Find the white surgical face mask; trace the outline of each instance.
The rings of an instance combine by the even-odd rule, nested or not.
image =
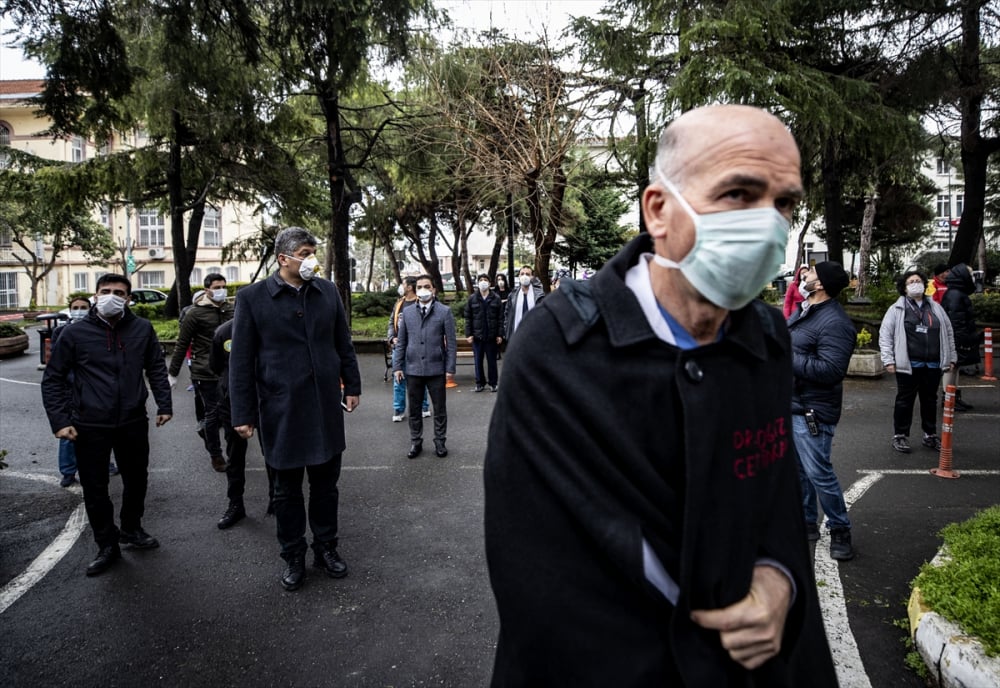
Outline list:
[[[924,293],[925,287],[920,283],[915,283],[906,285],[906,289],[907,295],[911,298],[916,298]]]
[[[479,288],[481,292],[486,292],[489,290],[490,286],[489,282],[485,281],[480,281],[478,284],[478,288]]]
[[[404,285],[400,284],[397,289],[398,294],[401,298],[403,296],[405,292]]]
[[[803,299],[807,299],[812,292],[812,291],[808,289],[808,283],[803,280],[799,285],[798,290]]]
[[[113,317],[123,313],[126,302],[125,298],[112,294],[102,294],[97,296],[97,309],[100,314],[105,317]]]
[[[69,315],[71,320],[78,320],[84,318],[88,313],[88,309],[72,309]]]
[[[318,261],[314,255],[306,258],[302,259],[286,254],[286,257],[299,262],[299,276],[304,280],[309,281],[315,276],[319,269]]]
[[[532,277],[528,275],[523,275],[519,277],[519,282],[522,287],[526,287],[530,285],[532,280]]]
[[[226,300],[227,296],[227,289],[222,288],[212,290],[211,299],[216,302],[220,303]]]
[[[699,293],[716,306],[729,310],[738,310],[752,301],[777,271],[785,254],[790,223],[775,208],[755,208],[718,212],[699,215],[682,196],[677,188],[658,171],[661,181],[695,222],[695,243],[689,252],[679,263],[654,254],[654,261],[662,267],[678,269]]]
[[[432,296],[432,291],[429,289],[417,289],[416,294],[418,298],[421,302],[426,302],[430,300]]]

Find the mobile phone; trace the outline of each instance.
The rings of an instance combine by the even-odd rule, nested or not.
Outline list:
[[[804,415],[809,433],[813,436],[819,436],[819,426],[814,411],[810,409]]]

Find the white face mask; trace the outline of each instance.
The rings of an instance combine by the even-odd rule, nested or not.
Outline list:
[[[484,293],[489,291],[490,286],[489,282],[485,281],[481,281],[478,283],[478,287],[482,293],[483,291]]]
[[[227,297],[227,288],[220,288],[218,289],[213,289],[211,293],[211,298],[214,302],[219,303],[224,302]]]
[[[716,306],[728,310],[739,310],[754,299],[777,271],[785,254],[790,223],[775,208],[755,208],[718,212],[699,215],[682,196],[677,188],[658,171],[661,181],[693,220],[695,227],[695,242],[690,251],[679,263],[654,254],[654,261],[660,266],[679,270],[698,292]]]
[[[417,289],[416,294],[418,298],[421,302],[426,302],[430,301],[433,292],[429,289]]]
[[[916,298],[924,294],[925,288],[922,283],[915,283],[906,285],[906,289],[907,295],[911,298]]]
[[[815,290],[808,290],[808,284],[804,279],[799,285],[798,290],[803,299],[808,299],[809,295]]]
[[[532,280],[532,277],[528,275],[521,275],[519,278],[519,282],[522,287],[526,287],[530,285]]]
[[[88,313],[88,309],[71,309],[69,316],[71,320],[79,320],[85,317]]]
[[[97,309],[100,314],[105,317],[114,317],[123,313],[126,302],[125,298],[112,294],[102,294],[97,296]]]
[[[318,261],[314,255],[303,259],[298,258],[287,254],[286,257],[299,262],[299,275],[303,280],[310,281],[319,271]]]
[[[404,285],[400,284],[397,289],[397,293],[401,298],[403,296],[405,292]]]

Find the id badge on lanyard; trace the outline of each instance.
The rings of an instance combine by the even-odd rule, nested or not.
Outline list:
[[[915,332],[918,334],[927,334],[931,323],[931,316],[928,311],[927,316],[928,323],[926,326],[923,321],[924,310],[920,307],[913,304],[912,305],[918,317],[918,322],[915,327]]]

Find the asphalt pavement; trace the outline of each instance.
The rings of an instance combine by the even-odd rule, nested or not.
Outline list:
[[[214,525],[226,507],[225,476],[214,472],[195,430],[193,398],[184,372],[174,390],[175,416],[164,428],[151,428],[151,472],[144,527],[162,542],[158,550],[124,553],[124,559],[105,575],[86,579],[84,569],[97,550],[81,516],[79,488],[58,488],[57,443],[50,433],[40,401],[37,344],[23,357],[0,361],[0,446],[9,452],[0,483],[0,686],[484,686],[489,679],[497,625],[482,547],[482,461],[494,394],[473,392],[472,365],[459,365],[457,389],[449,390],[449,456],[441,460],[428,451],[415,461],[404,458],[409,445],[407,423],[391,423],[391,383],[383,383],[383,356],[362,354],[362,405],[347,417],[347,447],[340,487],[340,550],[351,570],[347,578],[334,581],[312,568],[301,591],[286,593],[277,581],[282,568],[271,518],[266,517],[266,481],[259,449],[253,441],[248,459],[247,519],[225,532]],[[964,398],[976,408],[956,418],[954,464],[962,477],[950,481],[930,475],[938,455],[917,445],[909,456],[890,449],[893,380],[848,380],[844,414],[834,442],[834,462],[850,499],[857,558],[839,565],[824,561],[822,539],[816,556],[821,593],[834,591],[827,621],[844,686],[923,686],[923,681],[905,667],[904,627],[910,581],[939,548],[938,530],[1000,500],[1000,386],[963,377]]]

